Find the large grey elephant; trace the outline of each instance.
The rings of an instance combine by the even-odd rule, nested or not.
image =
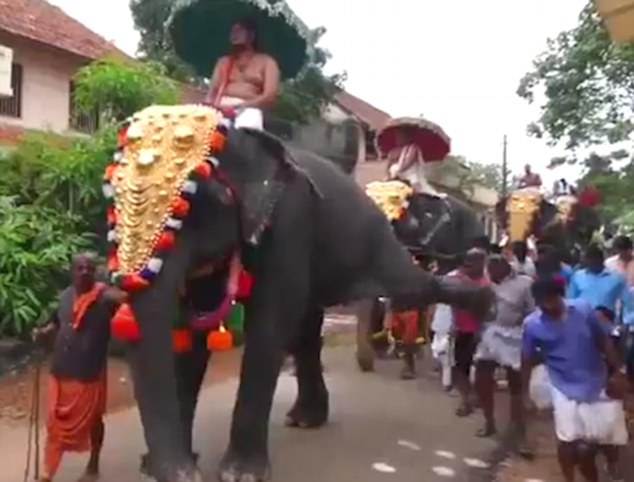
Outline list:
[[[433,277],[413,265],[409,255],[395,236],[385,217],[350,177],[328,161],[306,152],[291,150],[266,132],[227,129],[225,145],[217,140],[225,131],[218,123],[218,112],[203,106],[178,106],[147,109],[133,118],[119,164],[112,175],[117,219],[112,238],[120,259],[116,279],[130,291],[130,305],[143,337],[130,348],[130,364],[148,452],[148,469],[159,482],[202,481],[191,452],[191,431],[196,397],[207,360],[203,350],[180,356],[176,365],[171,354],[170,330],[182,280],[200,265],[238,253],[255,280],[246,308],[244,355],[228,446],[218,473],[221,481],[261,481],[270,477],[268,438],[269,417],[278,375],[286,352],[292,352],[297,364],[298,396],[289,416],[299,426],[319,426],[328,420],[328,394],[321,371],[320,336],[324,307],[377,296],[398,296],[416,307],[439,301],[476,310],[488,310],[489,291]],[[192,208],[179,224],[162,208],[173,193],[185,196]],[[174,247],[157,255],[156,241],[166,229],[178,230]],[[147,277],[144,287],[135,291],[125,280]],[[185,178],[190,171],[207,173],[194,185]],[[158,275],[147,275],[147,269],[161,265]],[[211,154],[207,142],[214,138]],[[199,161],[204,168],[191,169]]]

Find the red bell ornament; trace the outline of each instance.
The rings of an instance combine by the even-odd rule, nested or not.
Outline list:
[[[210,332],[207,338],[207,346],[208,350],[212,352],[217,351],[226,351],[230,350],[233,346],[233,338],[232,334],[228,331],[221,325],[219,329]]]
[[[112,336],[116,339],[127,342],[138,342],[141,338],[141,334],[140,329],[133,311],[128,303],[123,303],[118,309],[111,321],[111,328]]]

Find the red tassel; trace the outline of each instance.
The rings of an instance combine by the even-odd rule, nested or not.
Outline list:
[[[109,226],[112,226],[116,224],[116,211],[114,207],[115,206],[109,206],[107,209],[107,222]]]
[[[118,148],[123,148],[127,143],[127,136],[128,126],[123,126],[125,127],[120,128],[117,134],[117,144]]]
[[[169,231],[164,231],[160,236],[155,247],[156,250],[161,251],[169,250],[174,246],[175,242],[175,237],[173,232]]]
[[[181,218],[185,217],[188,213],[190,209],[190,203],[186,200],[181,197],[177,197],[174,202],[172,206],[172,214],[177,217]]]
[[[128,303],[123,303],[119,308],[111,320],[111,331],[113,337],[119,340],[129,342],[138,342],[141,338],[141,333],[134,313]]]
[[[226,137],[222,134],[216,130],[213,130],[209,136],[209,145],[214,153],[220,152],[224,149],[226,141]]]
[[[253,283],[253,278],[248,271],[242,270],[239,275],[238,282],[238,286],[236,294],[236,299],[244,299],[248,298],[251,294]]]
[[[225,351],[230,350],[233,346],[233,337],[231,333],[221,326],[219,330],[210,332],[207,338],[207,348],[211,351]]]
[[[107,182],[110,182],[117,168],[117,164],[110,164],[106,167],[103,179]]]
[[[119,266],[117,257],[116,252],[108,256],[107,265],[108,271],[112,273],[113,272],[117,271]]]
[[[192,350],[193,343],[192,332],[188,329],[174,329],[172,332],[172,348],[175,353],[184,353],[188,352]]]
[[[119,285],[123,290],[128,292],[135,291],[145,288],[149,285],[149,282],[137,274],[130,274],[122,277]]]
[[[208,178],[211,176],[212,170],[210,164],[206,162],[202,162],[195,168],[195,172],[199,175],[204,178]]]

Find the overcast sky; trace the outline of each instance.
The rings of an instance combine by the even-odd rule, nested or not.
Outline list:
[[[530,69],[533,58],[544,49],[547,39],[574,25],[586,0],[288,0],[292,8],[311,27],[324,26],[328,30],[321,44],[334,54],[328,70],[348,72],[347,90],[393,115],[422,115],[442,126],[452,138],[452,152],[476,161],[501,162],[503,134],[508,134],[510,168],[519,173],[525,163],[530,163],[550,181],[568,172],[549,173],[544,169],[549,159],[562,152],[546,147],[544,142],[525,136],[526,125],[537,117],[537,109],[528,105],[515,94],[519,79]],[[134,54],[138,40],[128,9],[128,0],[50,0],[67,12],[129,53]]]

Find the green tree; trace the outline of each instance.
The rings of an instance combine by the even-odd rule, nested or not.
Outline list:
[[[317,46],[318,41],[325,35],[326,29],[322,27],[311,31],[314,44],[310,58],[306,66],[297,78],[284,82],[281,87],[280,93],[271,113],[274,117],[291,122],[306,123],[320,115],[323,109],[332,99],[335,94],[341,89],[346,78],[346,73],[339,73],[328,76],[324,74],[323,69],[331,56],[330,52]]]
[[[442,174],[458,178],[458,189],[462,191],[472,191],[477,186],[485,187],[494,190],[498,192],[502,192],[503,180],[502,165],[493,163],[483,163],[474,161],[470,161],[461,156],[448,156],[440,167]]]
[[[174,0],[130,0],[130,7],[135,26],[140,35],[140,42],[137,50],[141,59],[160,63],[165,67],[167,75],[176,80],[194,82],[200,82],[191,68],[176,55],[170,35],[166,27],[167,22],[170,16]]]
[[[561,33],[555,38],[548,41],[547,48],[534,62],[534,70],[526,74],[520,83],[517,94],[532,103],[543,94],[546,100],[541,107],[541,114],[538,120],[529,126],[529,133],[538,137],[544,137],[552,144],[562,142],[569,148],[628,140],[634,131],[634,43],[624,44],[613,43],[594,9],[592,0],[590,0],[579,16],[579,23],[575,28]]]
[[[74,95],[74,100],[79,110],[85,113],[100,112],[103,121],[110,122],[122,121],[136,112],[152,104],[175,104],[178,99],[178,92],[174,81],[165,76],[165,71],[162,65],[154,62],[144,62],[128,60],[121,60],[109,57],[94,62],[80,69],[74,79],[75,88]]]
[[[278,120],[291,122],[306,123],[320,114],[323,107],[329,102],[345,80],[345,73],[327,76],[323,72],[323,68],[332,54],[316,45],[327,30],[321,27],[311,31],[312,47],[310,57],[303,72],[295,79],[284,82],[280,90],[280,94],[271,113]],[[203,79],[195,77],[192,70],[178,58],[174,50],[171,38],[166,26],[170,16],[173,0],[130,0],[130,6],[136,28],[140,35],[139,51],[141,58],[160,63],[165,67],[165,73],[175,79],[203,84]]]
[[[105,242],[105,203],[101,193],[101,179],[105,166],[111,161],[116,143],[116,122],[151,104],[175,102],[175,83],[162,75],[159,68],[139,62],[124,62],[107,58],[83,68],[75,78],[77,101],[87,113],[98,109],[104,113],[102,126],[95,135],[88,137],[63,137],[54,134],[30,133],[2,159],[3,174],[0,178],[0,335],[26,336],[37,321],[47,315],[66,279],[70,256],[78,250],[89,248],[104,254]]]

